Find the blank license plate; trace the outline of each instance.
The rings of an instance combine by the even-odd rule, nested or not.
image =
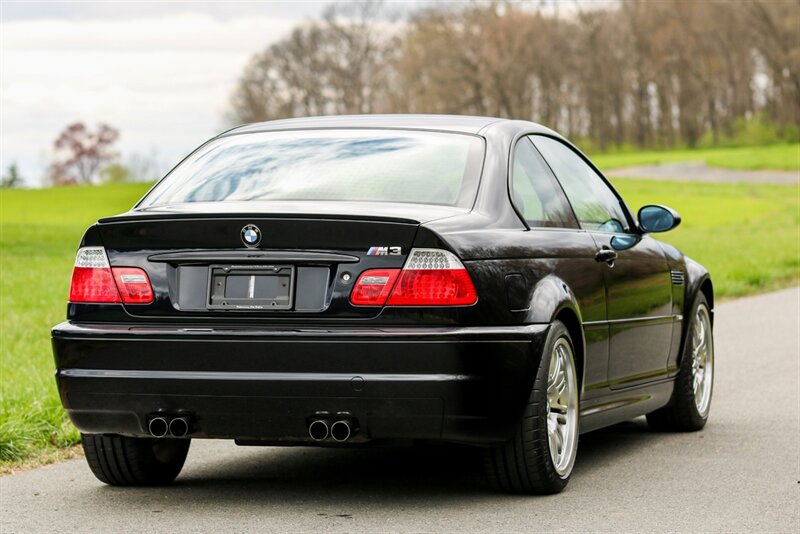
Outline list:
[[[294,266],[285,265],[253,266],[213,265],[209,267],[209,288],[208,309],[256,310],[286,310],[292,308],[293,300]]]

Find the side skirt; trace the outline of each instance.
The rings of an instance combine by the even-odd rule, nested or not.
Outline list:
[[[580,422],[580,431],[583,433],[616,424],[651,412],[668,404],[672,395],[674,384],[673,378],[661,381],[615,391],[601,397],[597,397],[581,403]]]

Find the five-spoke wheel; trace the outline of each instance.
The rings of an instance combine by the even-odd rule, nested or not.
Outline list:
[[[549,331],[527,406],[517,427],[514,437],[506,443],[489,449],[485,459],[486,471],[490,484],[505,492],[545,494],[560,492],[567,484],[576,459],[579,428],[579,382],[572,339],[566,326],[559,321],[553,321]]]
[[[698,293],[689,320],[679,371],[676,377],[672,398],[667,406],[647,415],[648,422],[653,429],[665,431],[694,431],[703,428],[709,415],[713,387],[714,371],[714,350],[711,314],[707,300],[703,294]]]
[[[578,398],[577,380],[574,364],[574,357],[570,343],[565,337],[561,337],[556,342],[550,357],[547,393],[547,422],[549,450],[555,470],[561,475],[567,474],[571,471],[574,461],[577,442]]]

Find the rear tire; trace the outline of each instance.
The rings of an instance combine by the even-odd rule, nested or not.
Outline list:
[[[713,334],[707,300],[703,294],[699,293],[693,308],[685,342],[684,349],[670,404],[647,415],[648,424],[653,429],[659,431],[674,431],[683,432],[700,430],[705,426],[709,413],[713,386],[714,356]]]
[[[555,321],[550,328],[528,403],[513,438],[508,442],[487,450],[485,456],[485,469],[490,485],[503,492],[521,494],[553,494],[562,491],[568,483],[576,456],[579,426],[578,421],[579,388],[572,340],[566,327],[559,321]]]
[[[169,484],[178,476],[184,464],[190,444],[190,439],[168,439],[134,438],[116,435],[81,434],[82,442],[87,462],[94,475],[101,481],[112,486],[156,486]]]

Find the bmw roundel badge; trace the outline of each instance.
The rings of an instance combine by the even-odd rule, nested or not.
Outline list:
[[[244,244],[249,247],[257,247],[261,240],[261,233],[260,229],[256,225],[248,224],[242,228],[241,233],[241,238]]]

